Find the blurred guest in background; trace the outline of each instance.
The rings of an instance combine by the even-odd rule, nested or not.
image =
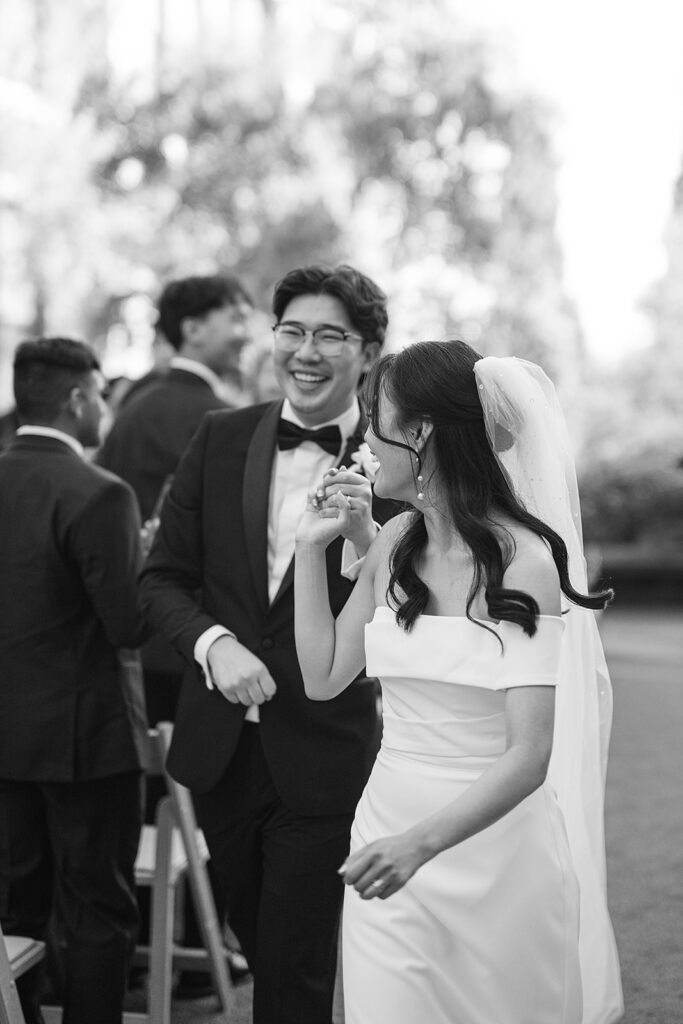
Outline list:
[[[250,339],[249,322],[252,305],[246,290],[235,278],[216,275],[184,278],[170,282],[162,291],[158,306],[158,332],[174,349],[167,371],[159,373],[142,387],[136,387],[126,399],[101,449],[98,462],[127,481],[137,495],[143,520],[151,515],[165,480],[173,474],[180,458],[207,411],[241,405],[240,357],[243,349]]]
[[[250,340],[249,323],[252,307],[248,293],[236,278],[217,275],[189,277],[172,281],[162,291],[158,306],[157,336],[167,339],[174,352],[166,371],[136,387],[134,393],[126,397],[98,455],[98,462],[127,481],[137,496],[143,520],[149,520],[162,504],[165,486],[171,480],[181,456],[207,412],[240,404],[241,392],[240,364],[242,351]],[[141,648],[148,722],[174,721],[184,662],[167,640],[156,634]],[[203,972],[183,972],[176,990],[178,996],[204,995],[213,988],[210,975]],[[155,788],[148,779],[147,820],[153,821],[155,804],[166,789],[161,779]],[[190,901],[186,902],[189,914],[184,941],[191,945],[200,945],[200,937],[192,914]],[[240,968],[237,963],[231,965],[234,976]]]
[[[231,407],[225,397],[226,383],[237,396],[240,385],[240,355],[249,338],[250,299],[242,285],[234,278],[219,276],[198,276],[171,281],[162,291],[159,302],[158,329],[177,353],[170,361],[168,371],[141,389],[124,404],[98,455],[99,464],[117,474],[133,488],[138,500],[142,519],[150,519],[162,494],[165,484],[174,473],[181,456],[208,411]],[[142,650],[148,718],[152,724],[162,720],[173,721],[183,668],[183,661],[167,641],[156,635]]]
[[[107,383],[106,395],[107,403],[110,413],[110,422],[106,424],[102,436],[106,436],[111,428],[111,424],[124,406],[137,394],[151,384],[156,382],[164,375],[175,352],[174,348],[157,328],[152,344],[152,367],[142,376],[136,379],[131,379],[125,376],[110,378]]]
[[[0,914],[4,931],[44,939],[52,908],[57,905],[65,942],[65,1019],[71,1024],[120,1024],[128,961],[138,923],[134,886],[134,866],[141,824],[140,779],[146,727],[142,691],[134,675],[126,673],[124,648],[134,648],[142,637],[136,583],[141,561],[138,508],[131,489],[110,473],[83,460],[83,447],[97,445],[103,381],[96,358],[89,346],[63,337],[22,342],[14,359],[14,389],[20,423],[16,438],[0,457],[0,753]],[[27,1024],[40,1023],[40,971],[34,970],[19,979],[18,986]]]

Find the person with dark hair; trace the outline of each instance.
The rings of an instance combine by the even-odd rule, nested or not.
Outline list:
[[[247,291],[236,278],[222,275],[188,277],[168,282],[161,292],[158,303],[157,337],[169,345],[173,352],[167,368],[134,388],[122,405],[96,459],[98,463],[121,477],[132,487],[138,500],[142,519],[155,521],[158,509],[182,455],[207,412],[239,406],[241,395],[240,355],[250,339],[249,320],[253,306]],[[174,720],[183,671],[182,658],[164,638],[156,634],[141,649],[147,710],[150,723]],[[179,997],[198,997],[214,990],[211,977],[207,972],[182,971],[174,994]],[[185,943],[197,946],[201,941],[190,900],[186,902]],[[161,778],[156,786],[148,783],[146,820],[154,821],[156,804],[165,791]],[[236,957],[230,969],[236,978],[239,972]],[[147,916],[143,905],[143,921]]]
[[[292,271],[279,281],[275,287],[272,305],[274,315],[278,323],[282,322],[289,303],[303,295],[326,296],[335,299],[345,307],[352,322],[367,342],[375,342],[381,347],[384,343],[388,321],[386,298],[369,278],[350,266],[342,265],[331,271],[328,267],[314,265]]]
[[[209,414],[179,465],[141,581],[143,603],[153,625],[173,642],[187,662],[168,765],[170,773],[192,790],[198,818],[226,896],[230,921],[254,974],[254,1024],[330,1024],[342,884],[336,869],[347,848],[351,816],[377,750],[378,728],[375,686],[360,676],[346,694],[326,708],[306,701],[294,646],[293,569],[294,534],[310,487],[327,471],[344,484],[353,506],[344,538],[329,549],[329,599],[339,611],[353,588],[354,565],[367,549],[388,509],[374,506],[369,478],[352,467],[365,427],[357,396],[358,381],[377,359],[387,326],[386,299],[374,282],[350,267],[310,267],[289,272],[274,288],[274,362],[285,399],[238,410]]]
[[[83,459],[83,449],[99,443],[103,380],[94,352],[83,343],[66,338],[43,338],[18,345],[14,362],[14,390],[20,425],[14,439],[0,457],[0,854],[0,918],[4,932],[44,939],[53,908],[57,908],[64,941],[64,1019],[73,1024],[120,1024],[128,963],[137,932],[134,868],[141,826],[141,772],[146,735],[143,695],[128,650],[143,638],[142,619],[137,607],[137,575],[141,564],[140,521],[133,492],[120,479]],[[17,979],[26,1024],[40,1024],[41,971],[37,968]]]
[[[343,951],[346,1024],[491,1024],[594,1024],[616,1020],[622,1009],[617,957],[605,899],[602,800],[610,709],[609,684],[593,612],[611,600],[611,590],[588,596],[575,475],[563,422],[551,383],[538,366],[515,359],[483,358],[463,342],[418,343],[377,363],[368,382],[370,424],[365,439],[379,461],[374,491],[413,506],[384,526],[368,553],[353,593],[337,618],[327,599],[325,548],[346,530],[351,511],[346,486],[330,481],[312,492],[296,538],[295,600],[296,642],[306,692],[313,701],[339,700],[362,665],[381,681],[384,711],[383,744],[355,815],[349,855],[339,869],[346,884]]]
[[[129,397],[121,408],[98,456],[98,462],[127,481],[136,492],[143,521],[150,517],[165,481],[174,471],[181,456],[206,412],[235,405],[240,391],[240,355],[250,338],[248,321],[252,306],[248,293],[235,278],[219,275],[190,277],[171,281],[163,289],[159,299],[157,329],[175,351],[168,364],[168,370]],[[232,394],[232,402],[226,398],[228,388]]]

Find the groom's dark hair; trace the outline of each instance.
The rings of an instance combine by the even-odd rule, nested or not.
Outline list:
[[[275,285],[272,304],[273,313],[279,322],[288,304],[299,295],[327,295],[336,299],[345,307],[351,324],[362,337],[364,345],[374,342],[383,345],[388,324],[387,299],[383,291],[368,277],[351,266],[343,265],[333,268],[321,265],[313,265],[291,270]]]

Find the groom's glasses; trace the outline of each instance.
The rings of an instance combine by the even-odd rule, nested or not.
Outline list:
[[[275,347],[281,351],[292,352],[297,351],[309,336],[320,355],[327,357],[338,357],[342,353],[345,343],[350,340],[363,340],[360,335],[329,325],[322,325],[312,330],[308,330],[298,323],[294,322],[282,322],[273,326]]]

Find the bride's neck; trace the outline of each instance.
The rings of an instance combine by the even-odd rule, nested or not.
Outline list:
[[[433,507],[429,507],[424,510],[424,519],[427,536],[427,543],[429,548],[436,553],[446,554],[451,553],[461,553],[469,551],[469,547],[455,528],[449,518]]]

